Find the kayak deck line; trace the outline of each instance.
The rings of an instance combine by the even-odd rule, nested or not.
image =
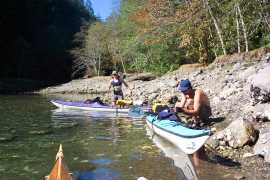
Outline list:
[[[156,120],[159,121],[164,121],[154,124],[154,121],[152,121],[152,124],[156,125],[159,128],[170,133],[174,134],[174,135],[186,138],[194,138],[206,135],[210,135],[211,133],[212,132],[208,129],[194,129],[186,127],[181,123],[176,122],[174,121],[168,120],[164,119],[166,120]],[[165,128],[168,127],[170,128]],[[163,123],[164,122],[166,123]],[[172,130],[169,130],[170,129]],[[192,132],[194,133],[191,133]]]

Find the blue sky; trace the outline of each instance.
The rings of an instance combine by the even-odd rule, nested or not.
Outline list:
[[[120,0],[91,0],[92,4],[92,8],[94,9],[95,15],[99,17],[103,20],[104,20],[109,16],[111,15],[112,11],[116,9],[119,4]]]

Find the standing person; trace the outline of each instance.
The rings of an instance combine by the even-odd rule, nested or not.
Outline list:
[[[177,90],[182,92],[181,99],[181,101],[176,103],[175,106],[176,112],[181,112],[193,118],[195,125],[200,125],[200,123],[206,123],[209,119],[209,118],[212,114],[209,100],[206,94],[200,89],[193,89],[191,84],[189,80],[188,79],[180,80]]]
[[[113,97],[112,102],[113,100],[113,106],[114,106],[117,100],[120,99],[124,99],[124,97],[122,89],[122,84],[123,84],[128,88],[129,88],[127,83],[122,78],[120,79],[119,73],[118,75],[116,71],[113,71],[112,74],[112,79],[110,80],[109,91],[112,87],[113,89]]]

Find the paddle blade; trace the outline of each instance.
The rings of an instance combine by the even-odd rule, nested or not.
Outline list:
[[[128,115],[132,117],[140,117],[144,116],[144,111],[143,107],[139,106],[132,106],[129,110]]]

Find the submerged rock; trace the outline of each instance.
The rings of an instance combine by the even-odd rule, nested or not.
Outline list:
[[[59,129],[71,128],[75,127],[79,125],[79,123],[75,122],[71,122],[73,123],[58,123],[54,125],[54,128]]]
[[[148,179],[144,177],[140,177],[136,180],[148,180]]]
[[[3,142],[9,142],[15,139],[17,137],[15,135],[11,134],[0,134],[0,143]]]
[[[29,131],[29,134],[34,135],[43,135],[52,133],[52,131],[48,129],[46,130],[33,130]]]

